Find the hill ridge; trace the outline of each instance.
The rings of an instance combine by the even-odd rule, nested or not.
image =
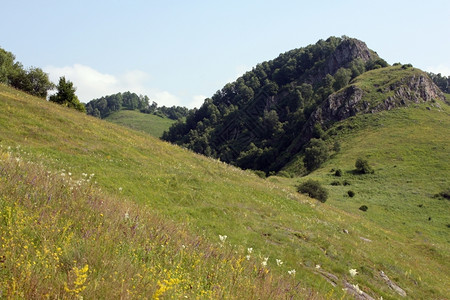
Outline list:
[[[338,38],[331,37],[326,40],[320,40],[315,44],[283,53],[273,60],[261,63],[235,81],[226,85],[203,103],[201,108],[187,117],[185,122],[176,123],[161,137],[165,140],[190,149],[198,153],[220,159],[244,169],[262,170],[267,174],[280,171],[298,154],[303,152],[312,138],[320,138],[327,124],[359,113],[374,112],[404,105],[411,101],[416,102],[420,99],[443,99],[443,95],[425,73],[408,65],[398,65],[391,67],[362,41],[347,37]],[[305,164],[305,172],[312,171]]]
[[[365,73],[364,80],[358,77],[346,87],[330,95],[310,116],[302,130],[297,141],[295,141],[288,151],[293,154],[298,153],[303,145],[305,145],[315,134],[317,123],[321,126],[322,130],[327,130],[336,122],[344,120],[357,114],[375,113],[400,107],[426,102],[430,102],[438,100],[445,102],[446,98],[442,92],[425,73],[417,69],[396,66],[383,69],[372,70]],[[389,79],[383,82],[377,78],[382,73],[389,73],[396,79]],[[395,73],[400,73],[400,76],[396,76]],[[363,84],[362,88],[359,83]]]

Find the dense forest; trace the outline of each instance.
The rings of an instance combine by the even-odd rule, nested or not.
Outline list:
[[[196,152],[210,156],[246,169],[255,169],[267,172],[280,170],[286,162],[282,155],[299,133],[313,111],[332,93],[346,86],[352,79],[368,70],[385,67],[389,65],[362,42],[348,37],[331,37],[326,40],[320,40],[315,44],[280,54],[276,59],[261,63],[235,81],[226,85],[205,102],[199,109],[190,113],[184,121],[178,121],[163,135],[163,139],[190,149]],[[319,126],[315,133],[315,144],[322,145],[320,138],[323,133]]]
[[[154,114],[161,117],[165,117],[176,120],[186,117],[189,111],[186,107],[175,106],[169,107],[163,106],[159,108],[156,102],[149,103],[149,96],[139,95],[126,91],[128,92],[114,94],[89,101],[86,105],[87,114],[100,118],[104,118],[112,113],[123,109],[130,110],[138,110],[143,113]]]

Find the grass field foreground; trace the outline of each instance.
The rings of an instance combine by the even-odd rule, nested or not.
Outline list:
[[[339,207],[342,192],[338,187],[327,202],[323,204],[298,194],[295,189],[298,179],[276,178],[262,179],[253,174],[160,141],[141,132],[134,131],[69,110],[0,85],[0,142],[5,152],[13,157],[43,165],[45,169],[55,174],[70,174],[76,180],[84,179],[84,174],[94,174],[91,179],[104,197],[113,197],[114,201],[133,204],[138,214],[148,210],[177,227],[173,230],[201,236],[220,250],[220,236],[236,249],[238,259],[245,258],[251,248],[250,259],[258,269],[265,264],[270,267],[273,275],[291,278],[307,288],[303,297],[309,297],[337,298],[346,297],[356,289],[386,299],[400,297],[386,283],[380,275],[381,270],[409,294],[419,298],[445,298],[450,292],[444,282],[449,282],[448,245],[446,238],[424,232],[424,239],[412,239],[401,227],[395,226],[388,228],[371,204],[367,213],[358,210],[356,202],[351,206],[344,202]],[[330,179],[330,166],[342,168],[350,177],[355,153],[365,155],[353,149],[355,135],[348,135],[342,146],[341,152],[310,177],[318,177],[324,182]],[[92,264],[77,259],[78,264],[69,266],[66,274],[84,278],[86,264],[89,270],[95,269]],[[356,193],[355,202],[375,182],[383,178],[374,177],[372,181],[363,181],[371,176],[354,185]],[[383,155],[369,157],[376,170],[375,176],[381,176],[380,169],[385,168]],[[18,197],[4,202],[10,207],[23,198]],[[118,220],[124,220],[126,208],[117,214]],[[129,246],[130,251],[141,246],[144,240]],[[229,285],[224,290],[233,294],[235,286]],[[420,114],[435,113],[419,107]],[[162,277],[153,279],[153,287],[157,286]],[[58,288],[64,290],[64,281],[59,280]],[[443,136],[448,135],[448,127],[443,126]],[[100,218],[97,210],[91,218]],[[386,125],[391,116],[386,114]],[[445,185],[441,183],[430,191]],[[174,254],[180,248],[174,245]],[[431,181],[422,176],[424,183]],[[379,149],[375,143],[372,151]],[[399,160],[397,167],[404,167]],[[21,248],[11,246],[14,251]],[[204,276],[206,272],[194,275]],[[82,240],[82,236],[72,240]]]

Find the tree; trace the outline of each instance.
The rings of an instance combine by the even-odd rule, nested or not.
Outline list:
[[[333,86],[335,91],[337,91],[344,87],[348,84],[350,80],[352,75],[352,71],[348,69],[344,68],[339,68],[337,72],[335,73],[334,77],[335,81]]]
[[[75,94],[76,88],[73,87],[73,83],[67,79],[64,76],[59,78],[59,83],[56,88],[57,88],[57,94],[50,96],[50,101],[57,103],[61,105],[76,109],[82,112],[86,112],[85,106],[80,102],[78,98]]]
[[[328,149],[324,141],[320,139],[317,139],[313,138],[310,142],[308,147],[305,150],[305,155],[304,159],[305,167],[306,167],[308,171],[312,171],[316,169],[324,162],[328,159]]]
[[[12,53],[0,48],[0,82],[3,83],[9,84],[9,76],[13,69],[14,69],[15,65],[14,63],[15,57]]]
[[[10,74],[10,84],[14,87],[37,97],[46,98],[48,91],[54,88],[54,84],[50,82],[49,78],[47,73],[43,72],[40,68],[31,67],[27,72],[23,69],[17,69],[14,73]]]

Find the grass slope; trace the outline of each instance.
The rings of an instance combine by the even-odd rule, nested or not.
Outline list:
[[[120,110],[122,111],[115,112],[104,119],[113,123],[128,127],[137,130],[145,132],[155,137],[161,137],[164,131],[168,130],[169,128],[175,121],[168,118],[163,118],[155,115],[149,114],[140,113],[139,111],[125,110]]]
[[[297,194],[291,179],[275,178],[264,180],[252,174],[173,146],[146,135],[69,110],[0,85],[0,145],[14,156],[41,163],[47,168],[60,174],[70,172],[75,180],[81,180],[83,173],[94,174],[95,187],[102,189],[102,193],[134,205],[137,210],[150,210],[164,219],[170,219],[189,231],[205,237],[212,244],[220,247],[219,235],[228,235],[225,247],[233,247],[242,257],[248,247],[253,249],[248,262],[260,268],[266,259],[274,274],[291,274],[292,280],[317,292],[319,297],[337,298],[354,293],[358,288],[372,295],[386,299],[400,297],[380,277],[381,269],[408,294],[418,298],[445,298],[450,292],[444,282],[449,282],[448,241],[434,230],[440,225],[423,231],[423,239],[404,233],[411,231],[393,222],[387,227],[381,213],[370,215],[377,210],[368,202],[369,211],[365,213],[346,205],[337,205],[342,198],[342,191],[335,189],[329,202],[322,204]],[[328,172],[331,165],[350,171],[354,162],[353,154],[342,157],[352,146],[350,135],[347,143],[343,143],[342,150],[335,158],[343,161],[332,161],[313,175],[323,181],[331,179]],[[352,183],[358,198],[364,189],[362,180],[360,184]],[[373,159],[378,177],[381,168],[387,168],[381,158],[378,164]],[[426,117],[435,112],[423,108],[419,111]],[[446,184],[441,182],[428,190],[439,189]],[[236,286],[227,285],[228,293],[232,293]],[[385,193],[397,191],[402,187],[395,186]],[[439,149],[430,155],[443,151],[448,156],[448,149]],[[127,246],[131,249],[139,247],[140,242]],[[359,273],[353,277],[349,269],[356,269]],[[85,249],[77,253],[82,256],[89,252]],[[441,135],[448,136],[448,125]],[[304,298],[311,298],[311,294],[305,291]],[[375,143],[373,149],[381,149],[379,144]],[[448,124],[448,115],[441,121]],[[68,274],[77,274],[73,267]],[[399,170],[407,167],[397,163]],[[81,277],[83,264],[77,272]],[[448,114],[448,107],[443,107],[444,113]],[[446,223],[445,217],[437,222]],[[448,209],[445,201],[442,210]],[[329,281],[338,283],[335,288]],[[366,181],[368,188],[373,181]],[[392,196],[392,204],[398,200]],[[392,216],[399,215],[393,210]],[[248,294],[248,298],[256,297]]]

